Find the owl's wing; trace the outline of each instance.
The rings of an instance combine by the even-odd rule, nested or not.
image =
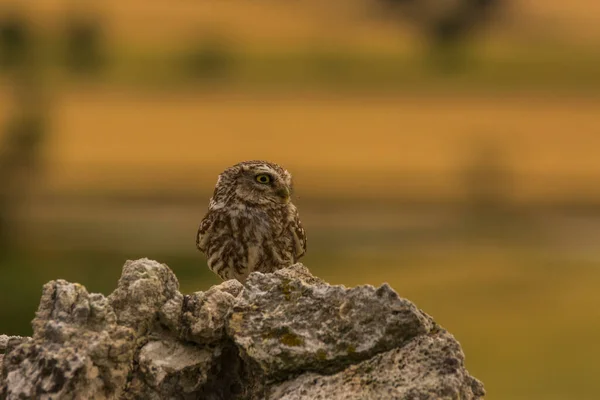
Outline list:
[[[294,217],[294,222],[291,228],[295,246],[294,250],[295,260],[297,260],[301,257],[306,253],[307,243],[305,231],[299,218],[298,212],[296,210]]]
[[[196,239],[196,247],[205,254],[208,236],[208,232],[213,223],[215,219],[215,212],[209,212],[203,219],[200,224],[197,232]]]

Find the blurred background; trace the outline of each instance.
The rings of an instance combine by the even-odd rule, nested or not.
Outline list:
[[[188,0],[118,1],[0,0],[0,333],[28,335],[44,282],[59,278],[80,282],[93,292],[111,293],[125,261],[147,256],[168,264],[177,273],[184,294],[205,289],[218,282],[194,245],[196,229],[206,210],[218,173],[241,160],[266,159],[279,163],[294,173],[299,210],[310,240],[304,261],[315,274],[332,283],[349,285],[390,283],[394,289],[417,304],[457,337],[463,346],[469,371],[485,383],[489,399],[595,399],[600,389],[600,246],[600,2],[585,0],[433,0]]]

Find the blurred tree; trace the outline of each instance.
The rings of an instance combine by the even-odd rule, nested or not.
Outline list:
[[[467,157],[462,173],[462,180],[465,192],[465,217],[469,227],[478,232],[484,231],[488,232],[493,231],[497,232],[497,228],[501,225],[514,222],[510,197],[512,181],[510,171],[505,159],[505,155],[501,148],[495,143],[483,142],[474,144]]]
[[[435,64],[447,71],[452,71],[462,66],[463,57],[461,51],[462,46],[470,36],[476,32],[476,28],[490,21],[493,13],[498,11],[507,0],[378,0],[385,6],[413,23],[426,37],[431,45],[432,57]]]
[[[0,17],[0,66],[6,68],[13,68],[22,65],[25,61],[31,48],[32,42],[30,28],[26,19],[21,15],[15,12],[12,12]]]
[[[43,98],[42,71],[42,65],[41,60],[33,45],[30,45],[27,57],[11,71],[14,90],[15,114],[4,127],[0,127],[4,131],[0,139],[0,257],[8,255],[13,248],[13,231],[12,218],[19,203],[26,192],[34,172],[39,163],[40,150],[46,132],[45,125],[45,103]]]
[[[213,35],[209,34],[199,40],[195,40],[184,58],[184,65],[187,73],[197,78],[210,81],[225,78],[231,71],[234,65],[235,59],[233,51],[230,43],[219,35]]]
[[[0,254],[7,255],[13,246],[12,218],[15,212],[15,208],[26,192],[26,188],[38,165],[40,148],[44,134],[44,127],[42,116],[34,113],[25,113],[17,116],[10,120],[5,128],[4,138],[0,155],[0,180],[2,184],[0,190]]]
[[[323,78],[326,82],[333,83],[339,80],[347,79],[352,69],[352,59],[342,51],[333,47],[315,48],[311,54],[311,60],[314,71],[317,76]]]
[[[103,43],[103,34],[102,27],[98,21],[91,17],[81,14],[75,14],[68,18],[65,25],[65,63],[68,70],[74,73],[91,73],[98,72],[105,62]]]

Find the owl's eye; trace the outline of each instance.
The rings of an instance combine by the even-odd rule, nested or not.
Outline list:
[[[271,182],[271,178],[269,175],[265,174],[257,174],[255,178],[257,182],[261,183],[262,184],[268,184]]]

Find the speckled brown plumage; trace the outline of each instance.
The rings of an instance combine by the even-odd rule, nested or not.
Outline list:
[[[232,166],[220,174],[206,215],[200,224],[196,238],[196,247],[206,255],[209,268],[223,279],[236,279],[243,282],[252,271],[269,272],[294,264],[306,252],[306,238],[296,207],[289,201],[293,190],[291,174],[279,165],[265,161],[247,161]]]

